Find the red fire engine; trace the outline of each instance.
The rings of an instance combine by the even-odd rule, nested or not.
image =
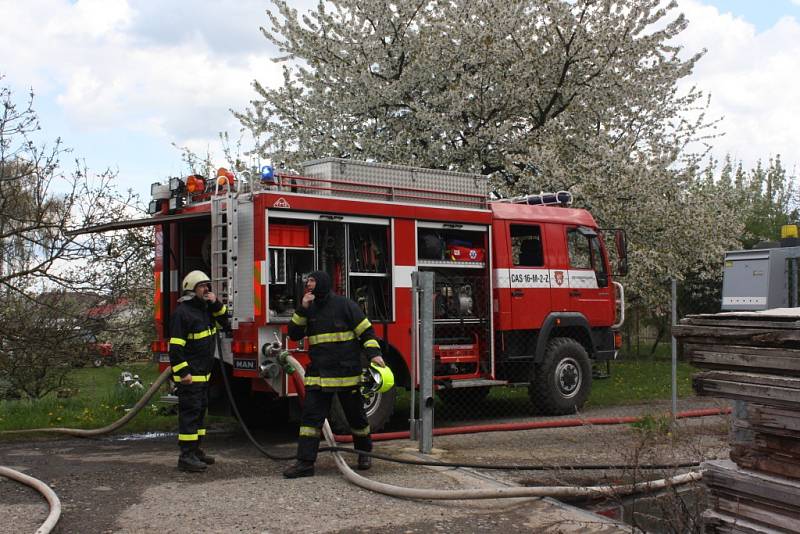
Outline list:
[[[300,175],[273,173],[266,166],[262,175],[220,171],[215,181],[196,176],[153,185],[150,223],[156,227],[155,316],[159,338],[152,348],[163,370],[168,361],[168,317],[179,295],[179,280],[196,268],[210,273],[216,293],[228,304],[234,330],[232,338],[224,340],[222,358],[242,408],[260,401],[296,398],[292,384],[264,349],[277,337],[296,350],[299,362],[306,363],[303,345],[286,340],[287,325],[301,297],[305,274],[318,269],[330,273],[336,292],[351,297],[363,307],[381,340],[384,357],[394,372],[398,386],[411,388],[412,272],[435,272],[434,329],[435,384],[443,400],[482,399],[494,386],[527,384],[533,405],[542,414],[566,414],[580,408],[589,396],[594,363],[613,360],[621,341],[623,287],[612,279],[611,266],[601,231],[588,211],[566,207],[572,201],[569,192],[490,200],[486,176],[329,158],[305,163]],[[379,431],[393,412],[396,388],[365,400],[372,428]],[[624,261],[624,235],[616,230],[616,255]]]

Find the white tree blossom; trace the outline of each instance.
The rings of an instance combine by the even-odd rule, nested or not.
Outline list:
[[[490,174],[497,188],[506,193],[567,189],[574,193],[580,205],[590,208],[602,225],[625,227],[630,237],[632,275],[628,282],[647,304],[664,303],[666,279],[710,263],[735,242],[741,228],[728,204],[715,198],[716,191],[695,178],[701,155],[685,151],[690,142],[708,140],[714,124],[705,117],[706,98],[694,89],[680,94],[676,83],[690,74],[702,51],[683,58],[674,38],[689,24],[673,2],[666,6],[659,0],[336,0],[320,3],[315,11],[300,15],[283,0],[272,0],[275,8],[268,12],[270,27],[261,31],[282,52],[283,84],[273,90],[255,81],[258,98],[237,116],[259,141],[259,153],[295,169],[300,161],[327,156],[346,157]]]

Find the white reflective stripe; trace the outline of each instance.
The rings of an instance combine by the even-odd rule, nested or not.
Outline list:
[[[551,287],[551,271],[547,269],[518,268],[512,269],[495,269],[493,274],[494,276],[494,287],[499,288],[547,288]]]
[[[767,305],[767,297],[749,297],[743,296],[741,297],[723,297],[722,302],[723,305]]]
[[[393,266],[393,280],[395,288],[412,288],[412,283],[411,274],[418,269],[416,266]]]
[[[170,270],[170,292],[178,292],[179,290],[180,284],[178,272],[177,270]]]
[[[574,288],[598,288],[596,273],[592,270],[568,270],[569,278],[569,287]]]
[[[499,289],[530,288],[536,289],[551,288],[598,288],[596,274],[593,270],[542,269],[530,268],[514,268],[510,269],[493,269],[493,281],[494,287]]]

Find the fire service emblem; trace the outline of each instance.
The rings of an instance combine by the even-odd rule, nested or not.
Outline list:
[[[564,272],[562,271],[555,271],[554,274],[554,279],[557,285],[559,286],[563,285],[564,279]]]

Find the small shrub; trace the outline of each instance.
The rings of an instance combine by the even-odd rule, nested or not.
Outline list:
[[[632,427],[645,434],[670,435],[673,430],[673,422],[671,416],[668,414],[646,414],[638,421],[630,424]]]

